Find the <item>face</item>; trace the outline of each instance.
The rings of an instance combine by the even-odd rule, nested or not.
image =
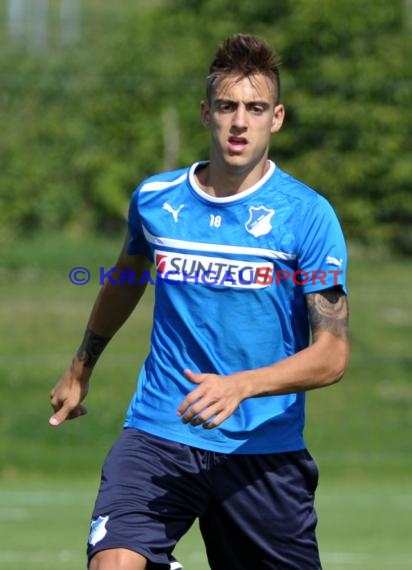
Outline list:
[[[211,164],[219,165],[236,173],[242,174],[266,165],[271,135],[281,128],[284,117],[284,110],[283,105],[275,105],[275,88],[270,79],[260,73],[251,77],[242,77],[230,76],[222,78],[217,84],[214,90],[210,101],[203,101],[201,106],[202,122],[211,131]]]

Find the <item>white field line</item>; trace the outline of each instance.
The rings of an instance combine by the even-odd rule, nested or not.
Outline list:
[[[399,568],[401,567],[410,568],[411,558],[411,554],[400,554],[386,555],[362,553],[344,552],[325,552],[321,557],[324,563],[331,564],[337,564],[359,568],[362,563],[378,565],[381,568],[383,564],[387,565],[393,568]],[[72,562],[80,563],[85,561],[85,556],[76,551],[65,550],[60,552],[32,551],[20,552],[11,550],[0,552],[0,563],[19,564],[25,563],[25,567],[35,564],[42,564]],[[186,557],[186,564],[192,562],[199,562],[205,560],[205,554],[201,552],[195,552]]]
[[[0,366],[17,368],[34,367],[44,368],[47,367],[56,367],[65,365],[71,356],[68,350],[66,353],[50,353],[28,354],[10,354],[0,355]],[[141,362],[141,358],[131,352],[111,354],[105,355],[104,367],[117,366],[121,365],[124,366],[134,365],[137,372]]]
[[[51,507],[78,506],[83,507],[88,504],[92,504],[97,489],[91,485],[89,490],[75,488],[71,490],[16,490],[0,491],[0,520],[7,520],[22,521],[31,515],[30,508],[37,507]],[[412,553],[366,553],[343,551],[336,552],[321,552],[322,560],[331,567],[335,565],[345,566],[358,569],[364,564],[372,565],[381,569],[384,565],[390,568],[411,568]],[[0,554],[0,566],[4,563],[28,566],[57,562],[78,563],[84,563],[85,557],[82,553],[72,550],[67,550],[55,552],[49,551],[29,551],[2,550]],[[411,508],[412,495],[398,494],[386,495],[386,500],[398,507]],[[186,556],[188,563],[196,563],[205,559],[205,553],[197,551]],[[325,508],[339,503],[339,509],[342,505],[339,499],[328,497],[320,501]],[[371,507],[374,503],[370,503],[369,498],[364,497],[363,507]],[[357,496],[355,505],[359,508]],[[345,502],[349,499],[345,495]]]
[[[83,562],[86,567],[86,554],[83,555],[78,552],[66,550],[58,552],[32,551],[26,551],[22,552],[10,550],[11,551],[0,551],[0,563],[5,564],[5,563],[12,564],[24,564],[20,568],[24,567],[25,568],[34,564],[43,564],[64,563]]]
[[[12,522],[16,522],[28,520],[30,517],[29,509],[20,507],[8,507],[4,508],[0,506],[0,521]]]
[[[392,568],[406,567],[410,568],[412,555],[407,553],[401,554],[400,553],[387,555],[377,553],[373,554],[369,553],[339,552],[321,552],[321,560],[326,563],[331,564],[338,564],[350,566],[353,565],[360,569],[362,563],[372,564],[376,565],[376,568],[381,568],[383,564],[387,565]]]
[[[322,495],[322,489],[320,489],[317,498],[317,505],[323,509],[337,508],[341,509],[350,510],[371,509],[380,511],[382,504],[393,506],[399,509],[412,510],[412,494],[407,493],[403,494],[394,494],[382,492],[379,505],[377,504],[375,496],[367,496],[357,493],[355,489],[350,496],[344,492],[341,497],[337,496],[327,496],[326,493]]]
[[[50,507],[73,506],[82,506],[91,504],[97,491],[97,484],[95,489],[91,488],[89,492],[83,490],[59,491],[12,491],[0,491],[0,512],[6,507],[16,508],[20,507],[24,508],[31,507]]]

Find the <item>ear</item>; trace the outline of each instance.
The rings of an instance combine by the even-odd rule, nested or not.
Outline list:
[[[278,132],[281,128],[282,127],[285,116],[285,110],[283,105],[279,104],[274,107],[274,109],[272,121],[271,132],[272,134]]]
[[[209,128],[210,126],[210,109],[208,101],[203,100],[202,102],[201,100],[201,120],[204,127]]]

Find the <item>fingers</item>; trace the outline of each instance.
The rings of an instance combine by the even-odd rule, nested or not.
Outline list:
[[[198,400],[197,402],[188,408],[182,416],[182,421],[185,423],[190,423],[196,426],[205,423],[216,414],[221,411],[221,405],[219,402],[211,403],[207,404],[201,400]]]
[[[70,413],[70,409],[66,406],[62,406],[54,415],[50,417],[49,422],[49,424],[53,426],[57,426],[63,423],[68,417]]]
[[[200,384],[206,376],[206,374],[201,374],[192,372],[189,368],[184,370],[184,375],[187,379],[196,384]]]
[[[184,372],[185,377],[198,386],[189,393],[177,410],[177,414],[181,416],[184,423],[196,426],[201,425],[206,428],[215,427],[214,420],[216,415],[221,413],[223,404],[220,393],[215,393],[210,383],[215,384],[218,376],[202,373],[194,373],[187,368]],[[214,417],[212,426],[210,421]]]
[[[84,415],[87,413],[87,408],[81,404],[88,392],[88,383],[82,381],[73,375],[72,371],[67,371],[53,388],[50,393],[50,402],[53,409],[54,413],[49,419],[50,426],[58,426],[67,420],[75,419]]]
[[[219,425],[232,414],[237,406],[233,404],[232,398],[220,398],[207,393],[206,388],[199,387],[188,395],[185,400],[178,409],[178,415],[182,416],[182,421],[187,424],[189,423],[194,426],[203,425],[204,428],[211,429]]]
[[[177,413],[178,415],[183,416],[183,422],[187,418],[186,424],[190,420],[189,416],[190,414],[190,410],[193,410],[192,406],[197,402],[205,395],[205,391],[204,387],[200,386],[188,394],[188,395],[179,407],[178,406]]]
[[[177,414],[181,417],[183,422],[195,426],[201,425],[206,429],[211,429],[218,426],[233,413],[240,403],[240,399],[237,390],[237,385],[226,376],[203,373],[194,373],[187,368],[184,372],[185,377],[193,383],[197,385],[186,397],[177,410]]]
[[[49,418],[49,424],[53,426],[61,425],[64,421],[77,418],[86,414],[88,409],[80,403],[78,398],[68,397],[64,394],[58,395],[58,390],[53,389],[50,394],[50,403],[55,413]]]
[[[61,425],[64,421],[68,420],[75,419],[84,415],[87,414],[88,411],[86,407],[82,405],[79,405],[72,409],[68,406],[64,406],[52,416],[51,416],[49,420],[49,424],[53,426],[57,426]]]
[[[203,428],[206,429],[212,429],[218,426],[232,414],[226,411],[218,414],[207,422],[203,424]]]
[[[203,428],[208,429],[212,429],[220,424],[232,414],[234,410],[228,407],[222,408],[222,403],[220,402],[202,408],[202,403],[200,402],[191,407],[182,417],[182,421],[185,423],[189,423],[194,426],[202,425]]]

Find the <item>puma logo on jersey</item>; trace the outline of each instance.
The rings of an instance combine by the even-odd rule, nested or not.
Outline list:
[[[173,218],[176,224],[178,221],[178,216],[181,209],[184,208],[184,204],[181,204],[178,209],[174,209],[169,203],[165,202],[163,205],[162,209],[163,209],[172,214]]]
[[[335,265],[333,266],[341,267],[343,262],[343,259],[341,258],[339,259],[335,257],[331,256],[327,256],[326,259],[326,263],[330,265]]]

